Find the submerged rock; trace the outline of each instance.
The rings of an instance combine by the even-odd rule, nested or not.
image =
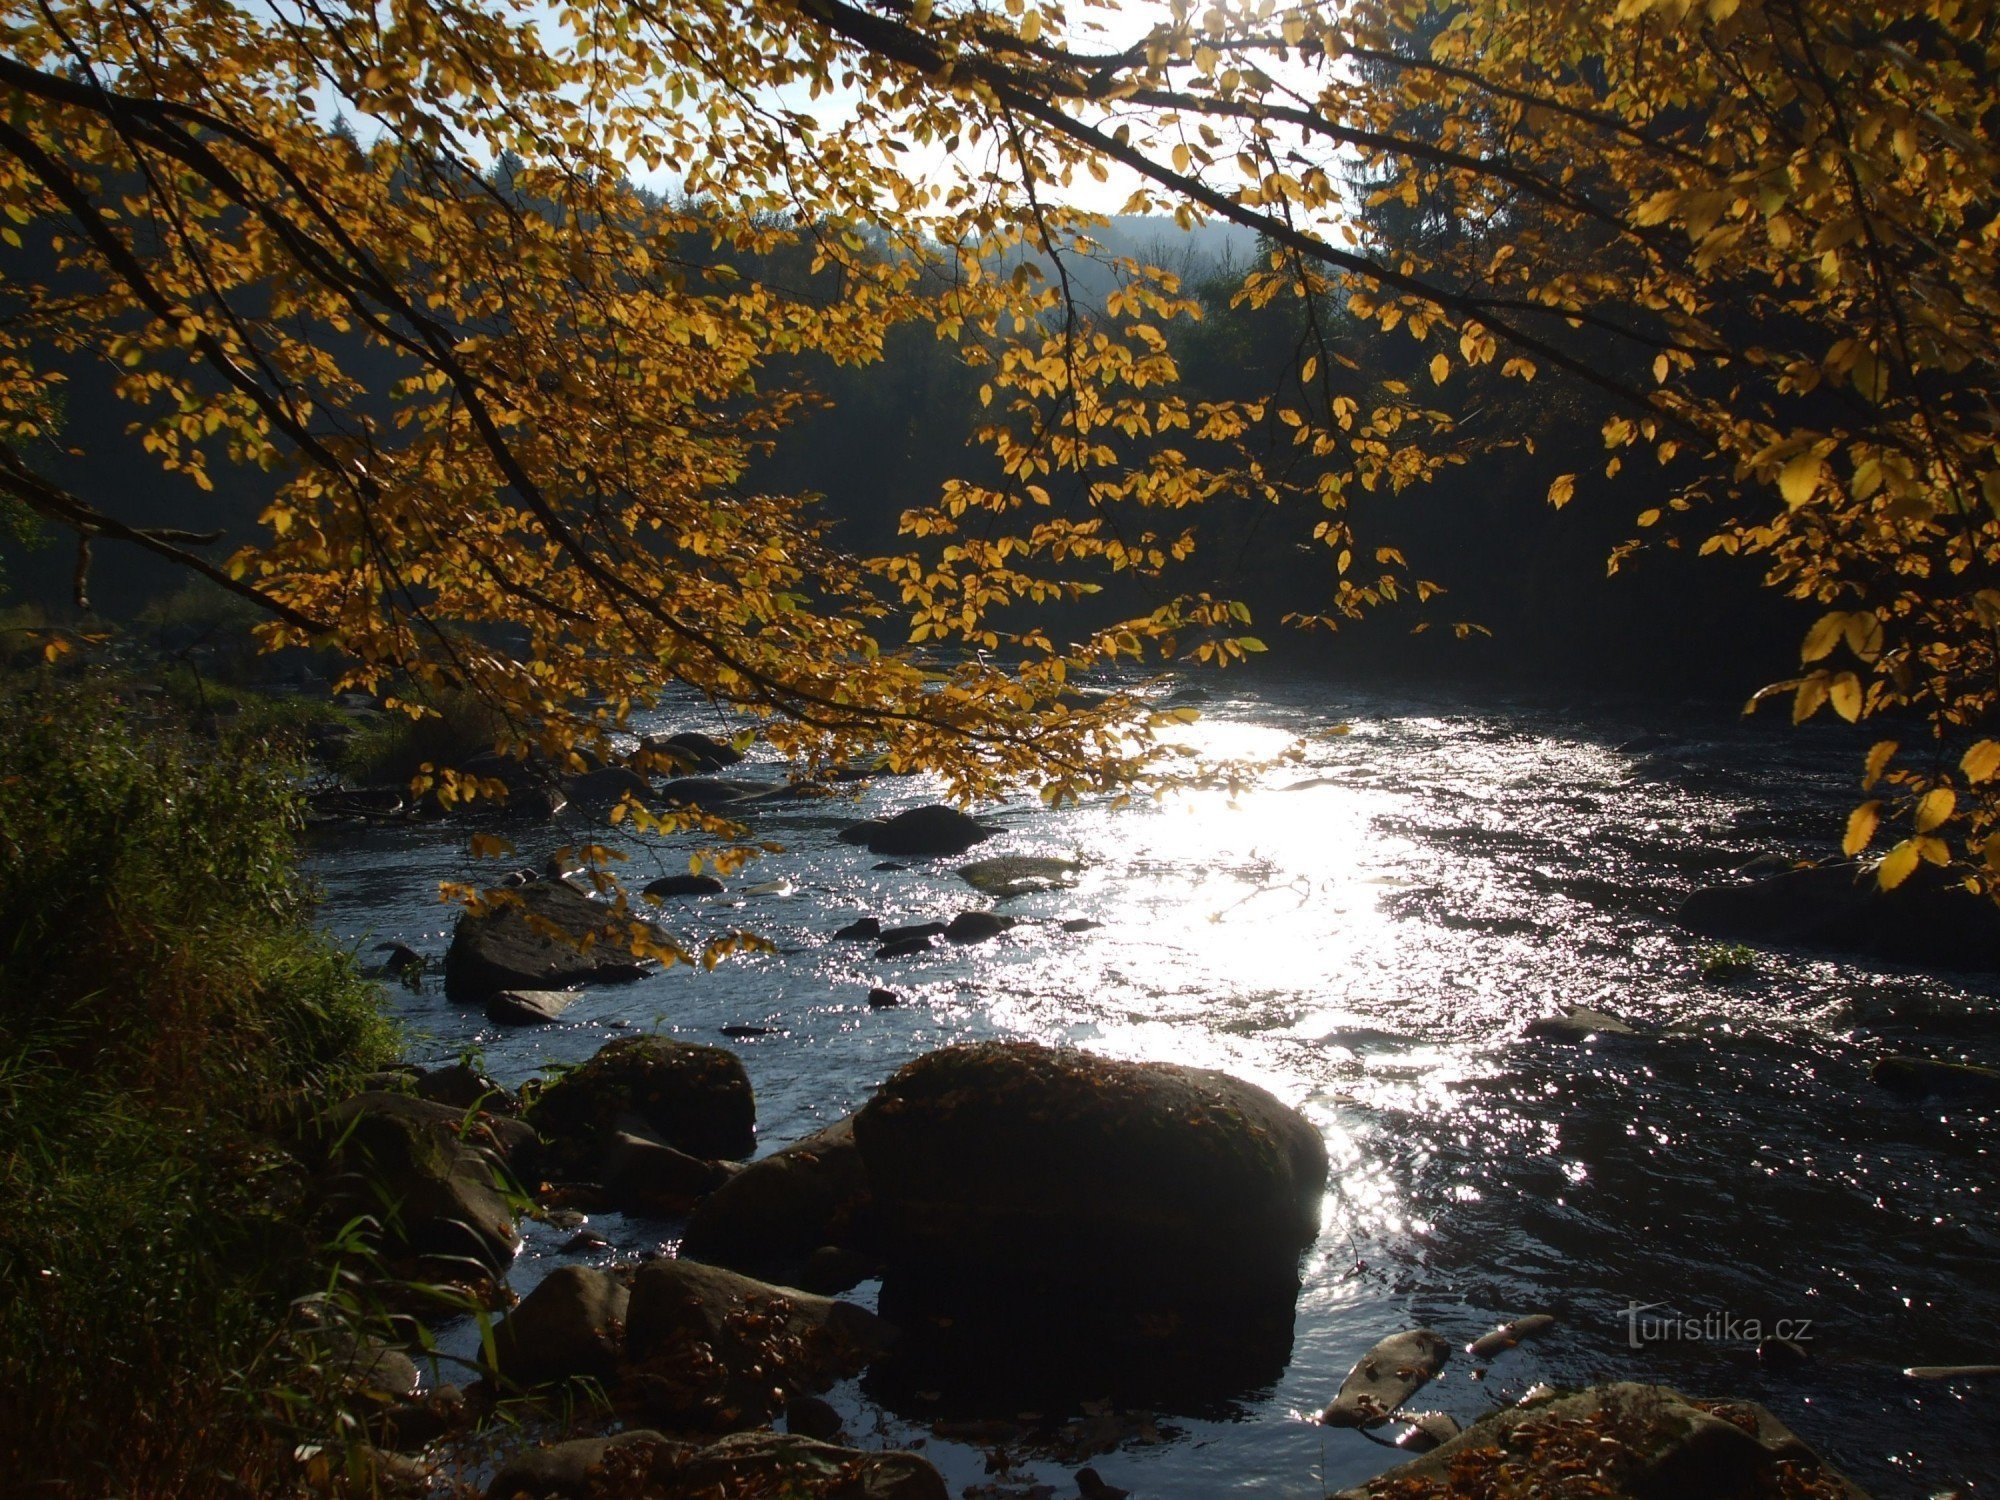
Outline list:
[[[1877,1059],[1871,1066],[1870,1077],[1876,1084],[1906,1098],[1932,1097],[1981,1105],[2000,1105],[2000,1070],[1984,1067],[1909,1056],[1889,1056]]]
[[[1932,867],[1922,867],[1891,892],[1877,888],[1872,869],[1852,860],[1792,870],[1753,881],[1701,889],[1688,896],[1674,916],[1681,927],[1722,940],[1797,946],[1868,955],[1930,967],[1985,972],[2000,971],[2000,908],[1984,896],[1968,892]]]
[[[1341,1492],[1338,1500],[1381,1500],[1487,1492],[1528,1495],[1563,1493],[1586,1483],[1590,1494],[1610,1500],[1659,1500],[1803,1493],[1866,1500],[1866,1496],[1765,1410],[1754,1403],[1695,1400],[1663,1387],[1621,1382],[1489,1413],[1453,1439],[1363,1485]]]
[[[1438,1374],[1450,1355],[1450,1343],[1430,1329],[1415,1329],[1391,1335],[1377,1343],[1354,1365],[1319,1420],[1328,1426],[1372,1428],[1387,1422],[1404,1403]]]
[[[725,1049],[658,1036],[631,1036],[609,1042],[586,1063],[563,1074],[545,1086],[528,1107],[527,1117],[571,1168],[593,1169],[629,1114],[658,1141],[702,1160],[748,1156],[754,1148],[755,1102],[741,1059]]]
[[[957,809],[937,803],[907,810],[881,822],[860,839],[875,854],[898,857],[951,855],[960,853],[991,836],[993,831]],[[842,833],[842,839],[866,825],[859,825]]]
[[[685,777],[669,781],[660,789],[660,799],[665,803],[704,809],[727,808],[771,794],[775,788],[763,783],[698,777]]]
[[[489,1018],[501,1025],[532,1025],[553,1023],[581,997],[577,992],[563,990],[507,989],[495,992],[487,998],[486,1007]]]
[[[508,892],[488,892],[488,896],[507,896],[487,911],[460,915],[445,961],[446,992],[452,999],[477,1001],[505,989],[556,990],[592,983],[624,981],[642,977],[652,966],[623,947],[615,930],[616,914],[560,880],[539,880]]]
[[[1608,1013],[1584,1007],[1573,1007],[1558,1015],[1539,1017],[1529,1022],[1526,1028],[1527,1036],[1565,1042],[1584,1042],[1596,1037],[1613,1036],[1637,1036],[1636,1030],[1624,1021]]]

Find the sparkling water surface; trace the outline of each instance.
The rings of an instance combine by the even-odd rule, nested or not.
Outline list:
[[[1013,1036],[1224,1069],[1269,1087],[1322,1129],[1334,1164],[1321,1238],[1304,1263],[1293,1354],[1281,1379],[1187,1411],[1106,1414],[1093,1404],[1076,1443],[1042,1450],[996,1478],[980,1446],[935,1435],[916,1410],[885,1411],[855,1382],[832,1394],[862,1445],[922,1443],[951,1486],[1048,1482],[1066,1497],[1081,1462],[1138,1497],[1322,1496],[1404,1457],[1371,1435],[1311,1423],[1353,1361],[1384,1334],[1424,1324],[1461,1346],[1510,1316],[1548,1311],[1560,1329],[1479,1368],[1461,1352],[1414,1405],[1469,1421],[1539,1382],[1657,1379],[1693,1393],[1759,1399],[1876,1494],[1984,1493],[2000,1473],[1994,1386],[1917,1383],[1903,1365],[1994,1362],[2000,1331],[2000,1226],[1995,1223],[1994,1113],[1903,1103],[1867,1082],[1869,1060],[1887,1050],[2000,1062],[1993,983],[1794,953],[1758,954],[1751,973],[1726,985],[1703,980],[1702,942],[1670,922],[1678,899],[1757,855],[1830,853],[1855,790],[1860,748],[1824,734],[1515,702],[1419,702],[1318,684],[1249,686],[1211,681],[1187,742],[1206,753],[1258,759],[1297,750],[1247,790],[1048,810],[1028,799],[980,814],[1003,831],[967,856],[1050,855],[1084,862],[1072,886],[999,903],[1021,923],[993,942],[893,961],[830,934],[862,914],[891,925],[995,906],[953,873],[964,859],[881,861],[833,837],[848,822],[936,799],[921,778],[883,778],[848,797],[765,806],[752,830],[786,846],[727,884],[776,890],[670,902],[665,920],[686,943],[752,929],[779,951],[592,990],[553,1027],[503,1029],[431,988],[397,999],[418,1062],[448,1062],[470,1048],[509,1086],[637,1027],[735,1048],[750,1071],[765,1152],[856,1109],[897,1065],[952,1041]],[[492,878],[496,865],[467,858],[465,829],[431,825],[339,835],[313,851],[327,929],[363,951],[392,938],[440,959],[454,913],[437,899],[439,881]],[[625,849],[630,884],[685,868],[690,840],[641,841],[579,820],[516,834],[524,861],[586,835]],[[1575,1046],[1524,1037],[1527,1021],[1573,1004],[1606,1010],[1664,1034]],[[600,1214],[601,1263],[673,1245],[679,1224]],[[1780,1320],[1807,1321],[1803,1367],[1763,1369],[1751,1346]],[[513,1283],[522,1292],[557,1264],[567,1233],[531,1223]],[[692,704],[656,717],[660,727],[728,729]],[[730,776],[779,777],[756,753]],[[898,991],[900,1008],[870,1009],[873,986]],[[459,1327],[443,1346],[470,1354],[477,1336]],[[722,1026],[771,1028],[732,1042]]]

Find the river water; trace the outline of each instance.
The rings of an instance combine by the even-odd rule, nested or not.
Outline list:
[[[1080,1462],[1144,1500],[1229,1494],[1316,1497],[1386,1469],[1403,1456],[1370,1435],[1312,1423],[1355,1359],[1384,1334],[1423,1324],[1461,1345],[1509,1317],[1547,1311],[1560,1328],[1480,1369],[1461,1353],[1416,1404],[1469,1421],[1540,1382],[1657,1379],[1695,1394],[1759,1399],[1877,1495],[1980,1494],[2000,1485],[1996,1387],[1906,1379],[1904,1365],[1993,1362],[2000,1325],[1994,1114],[1902,1103],[1867,1082],[1868,1061],[1887,1050],[2000,1062],[2000,1018],[1992,982],[1773,952],[1728,984],[1703,979],[1703,943],[1670,922],[1678,898],[1761,853],[1829,853],[1855,789],[1858,747],[1825,734],[1525,703],[1403,700],[1324,684],[1244,686],[1211,682],[1188,741],[1214,755],[1299,755],[1241,794],[1191,793],[1154,805],[982,809],[1004,831],[969,855],[1048,854],[1084,862],[1073,886],[1005,902],[1022,924],[993,942],[890,962],[829,934],[858,915],[919,922],[990,905],[938,859],[891,871],[833,834],[850,821],[935,799],[920,779],[885,779],[846,799],[770,805],[752,827],[786,847],[729,884],[777,889],[673,903],[668,924],[688,941],[751,928],[780,951],[593,991],[553,1027],[506,1030],[430,991],[399,998],[417,1062],[448,1062],[470,1048],[509,1086],[637,1027],[735,1048],[754,1082],[764,1151],[853,1111],[896,1066],[936,1046],[997,1035],[1076,1044],[1112,1056],[1210,1065],[1256,1081],[1298,1107],[1322,1130],[1334,1165],[1321,1238],[1305,1263],[1292,1358],[1280,1379],[1171,1412],[1109,1413],[1093,1403],[1058,1441],[1018,1443],[1019,1466],[995,1479],[981,1446],[937,1436],[916,1409],[885,1410],[852,1382],[832,1395],[864,1445],[921,1443],[952,1486],[1050,1484],[1067,1497]],[[314,852],[328,930],[363,950],[390,938],[441,957],[451,925],[437,882],[478,877],[460,828],[419,827],[339,837]],[[1666,1034],[1574,1045],[1524,1037],[1527,1021],[1573,1004],[1607,1010]],[[671,1247],[679,1226],[604,1214],[592,1221],[614,1244],[596,1263]],[[631,884],[684,868],[688,845],[621,840]],[[523,1292],[556,1264],[567,1232],[532,1224],[513,1282]],[[1791,1369],[1760,1366],[1753,1345],[1783,1319],[1811,1358]],[[579,822],[519,837],[524,858],[591,831]],[[658,720],[678,728],[724,728],[691,707]],[[873,986],[900,993],[900,1008],[870,1009]],[[471,1353],[472,1332],[446,1329],[444,1347]],[[778,775],[755,756],[731,775]],[[770,1028],[727,1042],[722,1026]]]

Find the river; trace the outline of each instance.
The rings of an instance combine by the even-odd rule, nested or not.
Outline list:
[[[1323,1132],[1334,1164],[1322,1235],[1304,1265],[1292,1359],[1279,1380],[1181,1410],[1107,1417],[1003,1476],[1073,1495],[1081,1461],[1143,1500],[1239,1495],[1316,1497],[1386,1469],[1403,1456],[1371,1436],[1312,1423],[1356,1357],[1386,1333],[1424,1324],[1461,1346],[1510,1316],[1547,1311],[1560,1328],[1479,1368],[1461,1353],[1415,1405],[1469,1420],[1537,1384],[1633,1378],[1761,1401],[1878,1496],[1981,1492],[2000,1475],[1994,1388],[1906,1379],[1904,1365],[1993,1362],[2000,1325],[1993,1116],[1904,1103],[1868,1083],[1868,1061],[1888,1049],[2000,1062],[1994,984],[1802,954],[1765,953],[1727,984],[1703,978],[1704,943],[1670,922],[1679,897],[1761,853],[1830,853],[1856,788],[1858,746],[1835,736],[1702,718],[1508,701],[1423,701],[1330,686],[1210,681],[1189,742],[1215,755],[1300,754],[1248,791],[1047,810],[1031,800],[981,812],[1004,831],[975,854],[1050,854],[1084,862],[1073,886],[1007,901],[1022,924],[990,943],[889,962],[829,934],[859,915],[917,922],[990,905],[939,859],[891,871],[833,834],[854,819],[935,799],[920,779],[882,779],[853,799],[772,804],[752,826],[786,848],[728,884],[777,889],[673,903],[668,922],[688,940],[754,929],[779,951],[593,991],[553,1027],[505,1030],[429,991],[398,998],[417,1062],[449,1061],[471,1048],[509,1086],[637,1026],[735,1048],[755,1084],[763,1151],[853,1111],[898,1064],[945,1043],[998,1036],[1071,1043],[1117,1057],[1195,1062],[1251,1078],[1300,1108]],[[312,855],[329,931],[363,950],[390,938],[441,957],[451,925],[437,882],[475,877],[462,830],[433,825],[341,836]],[[853,1382],[831,1396],[866,1445],[923,1443],[953,1491],[994,1482],[980,1447],[934,1436],[917,1410],[886,1411]],[[1569,1005],[1594,1006],[1666,1034],[1580,1046],[1524,1037],[1527,1021]],[[600,1215],[601,1264],[672,1246],[676,1224]],[[618,838],[631,884],[685,867],[687,845]],[[531,1223],[513,1281],[522,1292],[558,1263],[565,1232]],[[1753,1345],[1782,1319],[1811,1358],[1791,1369],[1760,1366]],[[590,831],[580,822],[520,837],[524,859]],[[718,728],[692,707],[657,717],[674,728]],[[444,1348],[471,1353],[472,1333],[444,1329]],[[898,991],[901,1007],[870,1008],[873,986]],[[735,774],[777,776],[754,755]],[[770,1029],[728,1042],[722,1026]]]

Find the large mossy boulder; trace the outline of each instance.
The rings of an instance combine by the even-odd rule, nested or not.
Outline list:
[[[1684,900],[1674,916],[1679,925],[1701,935],[1727,941],[1802,947],[1857,954],[1928,967],[1983,972],[2000,971],[2000,909],[1988,898],[1968,892],[1933,867],[1922,867],[1892,891],[1878,889],[1871,869],[1851,860],[1792,870],[1765,878],[1696,890]]]
[[[541,1089],[527,1109],[527,1119],[541,1133],[558,1165],[594,1177],[616,1135],[638,1123],[656,1140],[688,1156],[706,1161],[747,1156],[755,1149],[755,1101],[742,1061],[726,1049],[651,1035],[620,1038],[601,1048],[589,1061],[561,1075]]]
[[[884,820],[855,826],[870,850],[881,855],[912,857],[955,855],[992,836],[993,831],[963,812],[940,803],[910,809]]]
[[[849,1117],[746,1167],[695,1207],[681,1244],[681,1255],[788,1285],[799,1285],[808,1261],[823,1246],[851,1247],[865,1238],[870,1198],[867,1174],[855,1141],[853,1120]]]
[[[468,1261],[496,1273],[510,1265],[518,1243],[502,1160],[510,1144],[495,1133],[497,1127],[520,1128],[510,1121],[470,1122],[459,1110],[405,1094],[384,1092],[360,1094],[329,1109],[319,1124],[326,1155],[326,1201],[331,1214],[343,1220],[365,1216],[377,1221],[380,1245],[392,1256],[415,1256],[447,1267]]]
[[[906,1281],[1161,1295],[1175,1306],[1214,1306],[1296,1292],[1298,1257],[1316,1239],[1329,1158],[1316,1127],[1265,1090],[1218,1072],[1172,1064],[1123,1062],[1035,1044],[993,1042],[950,1047],[921,1057],[896,1073],[854,1119],[854,1136],[878,1210],[891,1276]]]
[[[445,958],[446,994],[456,1001],[481,1001],[502,990],[561,990],[581,985],[632,980],[648,972],[651,964],[634,956],[619,940],[617,914],[561,880],[537,880],[513,890],[487,892],[491,908],[461,915]]]
[[[1620,1382],[1490,1413],[1462,1433],[1421,1457],[1341,1494],[1338,1500],[1455,1500],[1469,1493],[1499,1497],[1586,1494],[1617,1500],[1774,1500],[1781,1496],[1818,1500],[1866,1500],[1866,1496],[1760,1405],[1746,1402],[1693,1399],[1664,1387]]]

